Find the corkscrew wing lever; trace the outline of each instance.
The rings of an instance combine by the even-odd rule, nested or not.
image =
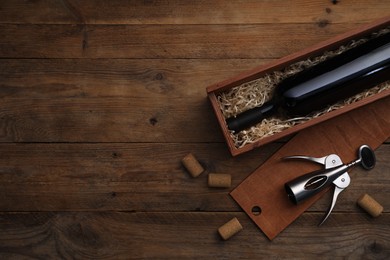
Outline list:
[[[319,225],[320,226],[324,223],[329,216],[333,209],[336,203],[338,195],[347,187],[349,186],[350,182],[350,177],[348,173],[347,172],[343,174],[334,181],[335,187],[333,195],[331,204],[326,214],[323,219]]]
[[[283,159],[292,159],[305,160],[317,163],[325,166],[325,169],[327,169],[335,167],[343,164],[339,156],[335,154],[333,154],[319,158],[314,157],[306,156],[299,155],[293,156],[284,157]]]

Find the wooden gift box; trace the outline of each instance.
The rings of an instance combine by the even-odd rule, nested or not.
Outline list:
[[[310,120],[296,125],[282,131],[260,139],[254,142],[246,144],[237,148],[234,142],[227,127],[225,119],[218,102],[218,95],[233,88],[262,77],[274,71],[280,71],[290,65],[313,57],[317,57],[328,51],[331,51],[351,42],[353,40],[361,39],[390,26],[390,17],[386,17],[373,23],[363,26],[354,30],[335,37],[303,50],[279,59],[265,65],[254,68],[253,70],[242,73],[234,77],[207,87],[207,94],[212,106],[230,151],[233,156],[235,156],[251,150],[255,148],[287,136],[306,128],[320,123],[324,121],[390,95],[390,88],[381,92],[350,104],[346,105],[339,109],[328,112]]]

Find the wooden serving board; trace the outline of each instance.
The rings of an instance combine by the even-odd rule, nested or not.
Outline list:
[[[369,144],[374,150],[390,137],[390,96],[319,124],[303,130],[294,137],[248,177],[235,189],[230,194],[248,215],[261,229],[271,241],[274,238],[326,192],[325,190],[301,204],[295,205],[290,202],[284,189],[284,183],[300,175],[321,168],[317,165],[294,160],[284,161],[280,158],[292,155],[306,155],[320,157],[333,153],[339,155],[345,164],[356,159],[359,146],[363,144]]]

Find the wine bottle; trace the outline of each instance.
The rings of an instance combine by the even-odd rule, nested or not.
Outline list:
[[[304,116],[356,94],[390,79],[390,33],[387,33],[344,52],[301,72],[287,78],[277,85],[273,93],[271,100],[258,107],[252,108],[226,120],[228,128],[235,132],[239,132],[262,121],[263,119],[275,114],[282,110],[289,116]]]

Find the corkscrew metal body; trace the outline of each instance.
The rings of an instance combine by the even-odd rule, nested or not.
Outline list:
[[[332,184],[335,186],[331,204],[325,216],[319,225],[322,225],[329,216],[335,205],[339,194],[346,188],[348,187],[351,181],[350,177],[347,171],[359,163],[364,169],[369,170],[375,166],[376,159],[373,150],[367,145],[362,145],[359,149],[358,154],[359,158],[353,161],[348,164],[344,164],[339,156],[335,154],[331,154],[320,158],[305,156],[289,156],[282,159],[297,159],[306,160],[324,165],[325,169],[312,172],[300,176],[293,180],[286,183],[285,185],[285,189],[291,201],[297,204],[306,199],[318,193],[325,188]]]

